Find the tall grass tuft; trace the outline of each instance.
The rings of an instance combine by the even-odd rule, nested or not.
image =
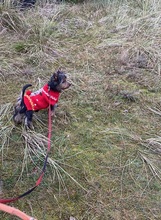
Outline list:
[[[10,115],[11,112],[13,107],[11,103],[7,103],[9,104],[5,104],[1,106],[0,107],[0,140],[1,144],[0,146],[0,150],[2,157],[2,164],[3,162],[3,153],[4,155],[5,151],[8,151],[8,148],[10,144],[10,140],[12,135],[12,132],[14,128],[14,126],[11,120],[12,120],[12,117]]]

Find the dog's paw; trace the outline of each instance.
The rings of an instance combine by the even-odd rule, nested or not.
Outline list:
[[[33,130],[34,130],[34,127],[31,121],[28,121],[26,117],[25,119],[25,127],[28,131],[28,129]]]
[[[51,114],[52,117],[56,117],[56,115],[55,111],[52,111]]]

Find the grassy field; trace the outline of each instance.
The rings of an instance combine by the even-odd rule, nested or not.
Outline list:
[[[33,84],[33,90],[38,88],[47,82],[52,73],[61,67],[66,71],[72,84],[70,89],[62,93],[56,113],[56,118],[53,118],[52,145],[46,172],[42,184],[31,194],[11,204],[13,206],[40,220],[72,220],[157,220],[161,219],[161,99],[161,4],[160,0],[134,1],[119,0],[107,1],[95,1],[76,5],[64,4],[53,4],[42,2],[32,9],[23,11],[12,6],[10,1],[5,0],[4,4],[0,6],[1,21],[0,28],[0,130],[0,198],[9,198],[19,195],[34,185],[41,171],[46,153],[48,124],[48,114],[46,110],[36,113],[34,119],[34,130],[27,132],[23,126],[15,126],[12,120],[13,106],[24,84],[29,83]],[[7,220],[13,220],[18,219],[0,211],[0,219]]]

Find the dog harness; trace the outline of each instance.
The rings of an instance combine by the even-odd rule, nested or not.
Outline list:
[[[47,83],[44,87],[37,92],[36,93],[32,93],[30,90],[26,91],[25,95],[24,96],[24,102],[26,106],[27,110],[31,110],[36,111],[43,109],[45,109],[49,107],[49,105],[55,105],[58,101],[60,93],[59,92],[50,90],[48,85]]]

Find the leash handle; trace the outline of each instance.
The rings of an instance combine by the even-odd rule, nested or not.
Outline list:
[[[13,207],[11,207],[7,205],[0,203],[0,210],[1,210],[8,213],[12,215],[14,215],[18,217],[23,220],[36,220],[36,219],[30,216],[29,216],[21,211]]]

